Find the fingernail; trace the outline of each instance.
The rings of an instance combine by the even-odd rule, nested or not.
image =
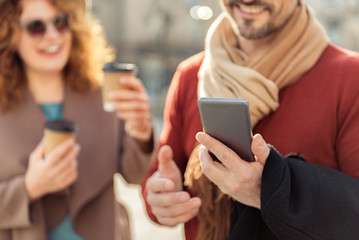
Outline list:
[[[198,205],[200,203],[199,199],[195,198],[194,198],[190,200],[191,204],[194,206]]]
[[[205,142],[207,137],[206,136],[203,132],[199,132],[196,134],[196,138],[198,142],[203,143]]]
[[[170,182],[166,182],[164,186],[165,188],[165,190],[171,190],[171,183]]]
[[[201,154],[205,151],[207,151],[207,148],[203,145],[202,144],[199,148],[199,154]]]

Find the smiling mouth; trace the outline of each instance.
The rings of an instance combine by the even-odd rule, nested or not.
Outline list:
[[[249,6],[241,4],[240,5],[236,5],[240,10],[246,13],[253,14],[257,14],[265,10],[265,7],[263,6]]]
[[[54,45],[50,46],[43,51],[46,53],[55,53],[59,51],[60,49],[60,45]]]
[[[263,2],[259,0],[254,0],[253,2],[247,3],[243,2],[243,0],[229,0],[228,5],[228,7],[232,9],[235,8],[239,9],[242,12],[246,14],[258,14],[266,10],[270,11],[271,7]]]

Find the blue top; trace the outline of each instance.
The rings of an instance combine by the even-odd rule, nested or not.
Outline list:
[[[67,214],[63,220],[58,224],[58,226],[49,233],[46,240],[85,240],[77,234],[75,232],[73,228],[72,221],[70,214]],[[40,104],[40,108],[41,108],[45,116],[46,121],[47,120],[54,120],[63,119],[63,103],[57,103],[53,104]]]
[[[48,240],[84,240],[84,239],[75,233],[73,228],[72,221],[69,213],[66,216],[53,231],[48,234],[47,239]]]
[[[63,103],[56,103],[52,104],[41,104],[39,105],[41,108],[45,116],[45,119],[48,120],[52,120],[63,119]]]

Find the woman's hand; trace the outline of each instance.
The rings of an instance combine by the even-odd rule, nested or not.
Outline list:
[[[141,81],[141,80],[135,77],[124,77],[119,79],[121,85],[125,87],[126,89],[117,90],[110,93],[110,99],[114,102],[113,105],[115,111],[118,117],[126,121],[125,125],[127,133],[131,136],[140,140],[145,141],[149,141],[152,135],[152,127],[150,119],[149,110],[149,97],[146,90]]]
[[[62,190],[74,183],[78,176],[77,166],[78,164],[77,159],[80,149],[79,145],[75,143],[73,139],[68,139],[57,147],[44,159],[44,140],[42,140],[30,155],[28,168],[25,177],[25,183],[30,200],[31,201],[38,199],[47,194]]]

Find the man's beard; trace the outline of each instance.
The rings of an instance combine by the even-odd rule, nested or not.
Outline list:
[[[267,23],[259,28],[247,31],[246,32],[245,28],[250,28],[252,24],[253,20],[249,19],[245,19],[247,20],[244,20],[244,27],[241,26],[237,24],[239,31],[240,35],[245,38],[247,39],[254,40],[263,38],[271,34],[276,31],[276,29],[274,25],[270,22]]]
[[[254,20],[250,19],[244,19],[243,24],[240,26],[238,23],[237,25],[241,36],[247,39],[254,40],[263,38],[271,34],[276,31],[276,27],[270,20],[262,26],[258,28],[253,28],[251,29]],[[262,0],[252,0],[254,1],[248,3],[243,1],[244,0],[227,0],[227,6],[231,9],[231,11],[234,6],[242,5],[251,6],[263,6],[267,12],[268,10],[269,14],[273,14],[274,7],[273,5]]]

